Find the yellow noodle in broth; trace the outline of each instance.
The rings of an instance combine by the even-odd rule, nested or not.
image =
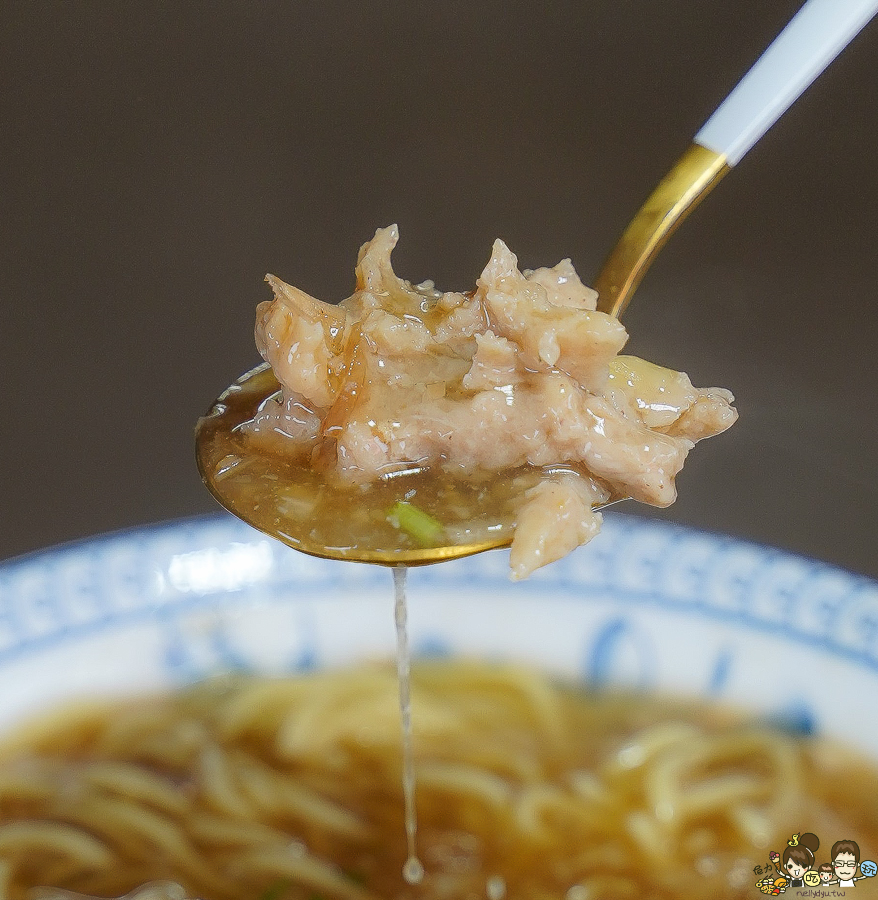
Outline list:
[[[583,692],[530,669],[459,660],[415,663],[411,671],[411,720],[417,781],[418,855],[426,871],[419,885],[406,884],[401,871],[407,858],[397,676],[392,667],[377,664],[283,679],[238,676],[214,679],[173,695],[115,703],[70,705],[11,734],[0,750],[0,887],[8,900],[60,898],[58,891],[32,892],[41,886],[112,898],[158,881],[148,900],[187,896],[218,900],[375,900],[379,898],[599,899],[756,897],[756,869],[795,832],[815,831],[827,845],[842,837],[857,839],[866,858],[878,851],[878,774],[873,766],[848,751],[747,722],[730,712],[637,696]]]

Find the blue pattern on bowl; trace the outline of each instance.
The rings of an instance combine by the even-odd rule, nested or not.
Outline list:
[[[475,652],[522,657],[579,676],[595,687],[612,684],[725,698],[763,711],[800,730],[828,729],[849,738],[854,729],[833,711],[841,683],[847,696],[870,696],[878,689],[878,584],[829,566],[764,547],[654,521],[609,514],[597,540],[518,585],[508,582],[508,554],[497,552],[410,571],[412,647],[428,655]],[[125,532],[45,551],[0,566],[0,722],[48,699],[85,691],[180,683],[223,669],[282,671],[307,669],[392,650],[391,578],[384,568],[319,560],[291,551],[229,516],[219,515]],[[858,742],[878,753],[878,728],[855,733]]]

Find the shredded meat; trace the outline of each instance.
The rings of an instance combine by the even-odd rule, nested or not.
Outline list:
[[[399,237],[395,226],[377,230],[375,238],[361,248],[356,269],[357,292],[337,306],[324,303],[268,275],[275,298],[258,306],[256,344],[277,375],[284,396],[265,404],[249,427],[254,439],[284,444],[290,454],[309,455],[313,465],[338,484],[362,485],[415,466],[436,471],[440,477],[468,478],[528,466],[544,470],[543,481],[521,496],[511,554],[512,577],[520,578],[593,538],[600,526],[600,514],[593,509],[611,498],[629,497],[658,506],[670,505],[676,497],[674,480],[694,442],[727,429],[737,418],[728,390],[694,388],[686,375],[620,353],[628,336],[619,320],[595,310],[597,294],[581,283],[569,260],[534,271],[520,272],[515,255],[499,239],[473,293],[438,292],[429,281],[416,286],[395,276],[389,256]]]

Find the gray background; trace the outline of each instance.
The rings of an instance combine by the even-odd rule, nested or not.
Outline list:
[[[356,249],[381,225],[400,223],[397,272],[416,281],[432,276],[445,289],[469,289],[499,235],[532,267],[570,256],[587,282],[635,209],[710,113],[798,7],[798,0],[585,0],[578,2],[247,2],[179,3],[11,2],[0,10],[0,382],[1,390],[0,557],[83,536],[216,509],[194,470],[192,439],[194,420],[231,380],[258,360],[251,336],[255,304],[267,297],[266,270],[330,301],[350,294]],[[730,433],[698,448],[679,481],[681,500],[662,517],[785,547],[878,577],[876,402],[878,170],[875,165],[878,31],[874,22],[707,200],[661,254],[626,316],[633,351],[688,372],[697,384],[730,386],[737,395],[742,420]]]

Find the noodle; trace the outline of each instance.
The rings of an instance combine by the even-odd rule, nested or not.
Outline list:
[[[172,814],[181,815],[185,813],[189,805],[187,798],[180,793],[171,782],[141,768],[127,763],[116,763],[106,761],[86,768],[82,774],[83,781],[108,792],[140,801],[147,805]]]
[[[7,862],[19,857],[25,857],[37,854],[60,854],[76,861],[85,869],[99,868],[111,865],[113,861],[113,856],[104,844],[79,829],[65,825],[54,823],[19,821],[0,826],[0,854],[7,858]]]
[[[489,898],[502,900],[754,897],[753,870],[794,833],[809,830],[833,839],[853,836],[873,853],[878,843],[878,772],[845,750],[737,720],[732,714],[642,697],[583,693],[526,668],[457,661],[417,663],[411,670],[413,752],[417,775],[418,855],[426,870],[422,883],[409,887],[400,873],[408,854],[404,817],[398,686],[392,668],[377,665],[284,679],[241,677],[214,679],[175,695],[71,709],[22,728],[0,747],[0,900],[70,900],[67,890],[94,896],[122,896],[148,883],[136,900],[318,900]]]

